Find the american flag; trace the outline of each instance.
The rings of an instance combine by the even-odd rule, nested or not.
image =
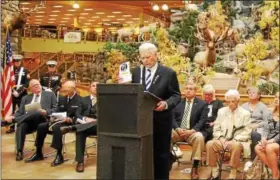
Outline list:
[[[11,47],[11,42],[10,37],[8,32],[7,32],[5,49],[3,58],[1,60],[1,79],[2,87],[1,91],[2,107],[2,115],[3,119],[4,117],[12,115],[12,89],[15,84],[15,78],[13,68],[12,52]]]

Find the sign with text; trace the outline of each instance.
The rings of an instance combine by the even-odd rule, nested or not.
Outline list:
[[[64,38],[64,42],[69,43],[76,43],[81,42],[81,32],[67,32],[66,34],[65,32]]]

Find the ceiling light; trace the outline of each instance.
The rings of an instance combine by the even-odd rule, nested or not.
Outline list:
[[[20,2],[20,4],[25,5],[31,4],[28,2]]]
[[[103,24],[100,22],[98,23],[96,24]]]
[[[80,5],[79,4],[75,2],[72,7],[75,9],[81,8],[80,7]]]
[[[38,16],[34,16],[37,17],[45,17],[41,15],[36,15]]]
[[[67,23],[69,21],[59,21],[62,23]]]
[[[154,11],[158,11],[159,10],[159,6],[156,4],[154,4],[152,8]]]
[[[80,13],[80,15],[88,15],[90,13]]]
[[[94,9],[90,8],[87,8],[83,10],[87,11],[92,11]]]
[[[89,22],[94,22],[96,20],[89,20]]]
[[[126,23],[130,24],[134,22],[132,21],[127,21]]]
[[[91,23],[83,23],[86,25],[91,25]]]
[[[58,12],[62,12],[58,10],[53,10],[55,11],[50,11],[55,13]]]
[[[36,13],[40,14],[44,14],[46,12],[42,11],[37,11]]]
[[[66,20],[71,18],[67,17],[64,17],[61,19],[66,19]]]
[[[51,18],[47,20],[54,21],[57,19]]]
[[[43,21],[43,19],[35,19],[35,21]]]
[[[112,21],[109,19],[104,19],[101,21]]]
[[[116,19],[119,21],[124,21],[126,19]]]
[[[91,18],[101,18],[98,16],[94,16]]]
[[[52,7],[56,8],[62,8],[64,6],[60,5],[56,5]]]
[[[116,11],[111,13],[115,14],[121,14],[123,12],[119,11]]]
[[[162,10],[167,11],[169,8],[167,4],[163,4],[162,6]]]
[[[23,10],[28,9],[30,8],[24,7],[20,8]]]
[[[121,22],[112,22],[110,23],[118,24]]]
[[[133,15],[123,15],[123,17],[131,17]]]
[[[48,16],[55,17],[59,15],[57,15],[50,15]]]
[[[64,24],[60,24],[58,25],[65,26],[65,24]]]
[[[63,14],[66,16],[73,16],[73,14]]]
[[[103,12],[96,12],[96,14],[106,14]]]
[[[68,11],[71,12],[75,12],[77,10],[73,9],[69,9]]]
[[[53,24],[55,22],[48,22],[48,24]]]
[[[110,15],[109,15],[106,17],[113,18],[116,16]]]
[[[85,17],[79,17],[79,19],[85,19]]]
[[[131,18],[134,20],[139,20],[141,18]]]

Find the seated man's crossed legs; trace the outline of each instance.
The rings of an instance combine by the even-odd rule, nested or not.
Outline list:
[[[211,179],[217,179],[219,175],[219,170],[217,167],[217,165],[221,150],[223,150],[223,145],[221,141],[219,140],[211,140],[206,144],[207,158],[207,162],[208,164],[211,168],[211,175],[212,175]],[[232,141],[227,141],[227,145],[226,149],[231,153],[230,161],[229,163],[231,167],[231,171],[229,176],[228,179],[236,179],[237,172],[237,168],[240,166],[240,162],[241,154],[243,150],[243,147],[241,143],[240,142]]]

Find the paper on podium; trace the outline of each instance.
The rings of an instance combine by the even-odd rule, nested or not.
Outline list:
[[[85,124],[87,122],[79,118],[78,117],[76,121],[81,124]]]
[[[36,103],[32,103],[25,105],[25,111],[28,112],[42,109],[41,106],[40,102],[34,102]]]
[[[163,100],[154,94],[148,91],[144,91],[144,97],[148,99],[153,102],[154,106],[155,105],[159,102]]]
[[[119,83],[124,83],[131,82],[132,80],[132,75],[130,71],[130,62],[125,62],[121,64],[120,63],[119,70],[119,79],[120,77]]]

